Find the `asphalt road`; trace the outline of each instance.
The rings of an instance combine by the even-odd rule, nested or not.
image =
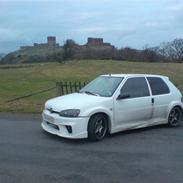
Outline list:
[[[0,113],[0,183],[51,183],[55,182],[64,183],[136,183],[183,183],[183,125],[178,128],[169,128],[165,126],[161,126],[120,133],[110,136],[99,142],[90,142],[87,140],[68,140],[55,136],[50,135],[42,131],[40,125],[41,119],[39,114],[10,114]]]

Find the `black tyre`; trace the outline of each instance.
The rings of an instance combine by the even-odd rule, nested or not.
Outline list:
[[[168,123],[170,127],[175,127],[179,126],[182,120],[182,110],[178,107],[174,107],[170,112],[168,119]]]
[[[93,116],[92,116],[89,121],[88,128],[88,137],[90,140],[97,141],[102,140],[105,136],[107,132],[108,125],[107,124],[107,117],[106,119],[105,115],[101,114],[97,114]]]

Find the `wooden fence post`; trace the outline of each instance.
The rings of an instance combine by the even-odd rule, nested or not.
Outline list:
[[[77,91],[77,85],[75,80],[74,85],[74,89],[76,93]]]
[[[69,82],[65,81],[65,85],[66,93],[67,95],[69,93],[68,89],[69,85],[68,87],[68,83]]]
[[[56,94],[57,96],[61,96],[62,95],[61,86],[61,82],[56,82]]]
[[[72,82],[69,82],[70,89],[70,93],[72,93],[73,92],[72,87]]]
[[[80,80],[78,84],[79,84],[79,90],[82,88]]]
[[[60,82],[61,88],[61,95],[64,95],[64,91],[63,82],[62,81]]]

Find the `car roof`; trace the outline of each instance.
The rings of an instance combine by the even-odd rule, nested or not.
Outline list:
[[[104,74],[106,75],[101,75],[104,76],[119,77],[156,77],[167,78],[168,80],[168,77],[166,76],[161,75],[149,74]]]

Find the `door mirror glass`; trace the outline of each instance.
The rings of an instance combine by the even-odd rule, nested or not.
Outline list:
[[[117,98],[117,100],[120,100],[130,98],[130,95],[127,93],[122,93],[124,94],[121,93]]]

